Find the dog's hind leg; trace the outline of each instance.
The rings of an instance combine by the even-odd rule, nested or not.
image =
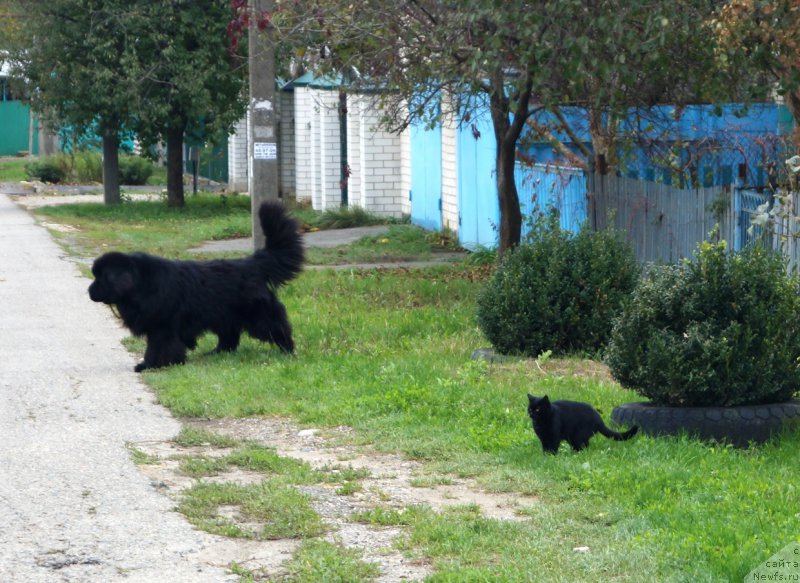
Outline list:
[[[294,343],[292,337],[292,330],[287,318],[285,317],[281,320],[272,320],[270,328],[270,340],[278,346],[282,350],[287,353],[294,353]]]
[[[213,352],[217,353],[220,352],[231,352],[237,350],[240,340],[240,329],[228,329],[226,330],[217,332],[218,338],[218,342]]]
[[[283,352],[294,353],[294,343],[292,337],[292,330],[285,307],[278,300],[266,300],[258,304],[258,309],[253,311],[251,321],[246,324],[246,331],[255,338],[276,344]]]

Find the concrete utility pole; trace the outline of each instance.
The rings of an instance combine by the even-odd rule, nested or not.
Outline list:
[[[278,200],[278,159],[276,117],[274,52],[272,42],[271,24],[263,31],[258,30],[257,23],[262,14],[273,14],[273,0],[251,0],[249,4],[251,12],[249,35],[249,84],[250,88],[248,149],[249,153],[248,184],[251,199],[254,249],[261,249],[266,242],[258,218],[258,209],[264,200]]]

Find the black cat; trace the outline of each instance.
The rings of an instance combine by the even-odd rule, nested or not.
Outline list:
[[[586,403],[564,400],[550,401],[547,395],[538,398],[528,393],[528,414],[531,418],[534,431],[540,440],[545,453],[556,454],[561,441],[567,441],[575,451],[579,451],[588,445],[590,438],[598,432],[607,437],[620,441],[626,440],[634,436],[638,430],[638,426],[634,426],[624,433],[618,433],[608,428],[597,411]]]

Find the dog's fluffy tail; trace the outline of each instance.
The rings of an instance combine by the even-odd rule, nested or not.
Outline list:
[[[305,257],[302,235],[297,221],[289,216],[282,202],[276,201],[266,201],[259,208],[259,218],[266,240],[265,248],[257,251],[254,256],[267,283],[276,287],[281,285],[295,278],[301,272]]]

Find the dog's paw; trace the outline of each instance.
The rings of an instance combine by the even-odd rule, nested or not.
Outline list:
[[[148,368],[148,367],[145,362],[139,362],[134,368],[134,372],[141,372],[146,369]]]

